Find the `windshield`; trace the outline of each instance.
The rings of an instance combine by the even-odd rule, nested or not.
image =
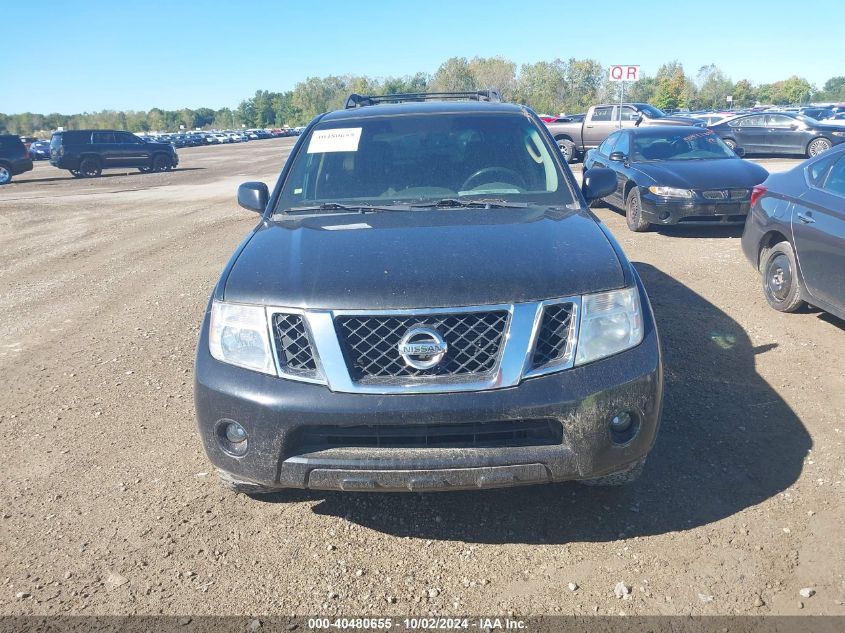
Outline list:
[[[437,113],[400,116],[376,116],[318,124],[303,142],[284,184],[276,212],[337,202],[347,205],[387,205],[391,203],[434,203],[447,199],[490,199],[565,206],[575,200],[555,158],[555,151],[531,120],[519,114],[479,114],[463,115]]]
[[[649,118],[662,118],[667,115],[661,110],[653,106],[646,104],[637,104],[638,109],[643,113]]]
[[[668,132],[634,135],[632,158],[635,161],[682,160],[736,158],[736,154],[713,132],[709,130],[691,132],[686,130],[675,133]]]

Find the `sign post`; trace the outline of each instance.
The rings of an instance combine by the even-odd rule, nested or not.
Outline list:
[[[640,65],[614,65],[610,67],[609,76],[610,81],[621,82],[619,106],[619,113],[618,120],[620,129],[622,126],[622,104],[624,99],[625,81],[636,81],[639,79]]]

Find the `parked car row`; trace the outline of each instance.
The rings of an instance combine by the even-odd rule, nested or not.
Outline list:
[[[270,130],[260,129],[195,131],[161,134],[144,134],[139,137],[146,141],[171,143],[177,148],[197,146],[236,143],[298,135],[302,128],[275,128]]]

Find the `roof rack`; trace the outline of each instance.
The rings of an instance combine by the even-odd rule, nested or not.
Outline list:
[[[345,109],[351,109],[385,103],[417,102],[435,100],[439,101],[450,100],[465,100],[496,103],[502,102],[499,90],[490,89],[476,91],[454,92],[434,92],[379,95],[363,95],[352,93],[345,102]]]

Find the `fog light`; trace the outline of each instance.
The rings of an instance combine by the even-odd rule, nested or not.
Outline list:
[[[248,435],[246,431],[238,422],[224,418],[217,423],[217,436],[218,442],[222,450],[228,454],[237,457],[243,456],[247,452],[248,446]]]
[[[239,424],[235,422],[231,422],[226,425],[225,430],[226,438],[230,443],[237,444],[246,441],[247,437],[245,429]]]
[[[625,411],[615,413],[610,419],[609,426],[611,440],[616,444],[624,445],[632,441],[637,434],[639,429],[639,419],[636,413]]]
[[[627,412],[620,412],[611,419],[610,426],[612,431],[617,432],[623,432],[628,430],[632,423],[631,415]]]

